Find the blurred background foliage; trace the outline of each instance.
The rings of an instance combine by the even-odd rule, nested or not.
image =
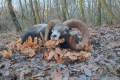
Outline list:
[[[46,23],[50,20],[55,18],[59,18],[60,20],[64,21],[68,19],[75,18],[79,19],[85,22],[90,25],[96,25],[94,26],[105,25],[110,25],[119,24],[120,18],[120,0],[0,0],[0,32],[12,31],[16,31],[19,32],[23,30],[23,31],[27,28],[35,24],[42,23]]]

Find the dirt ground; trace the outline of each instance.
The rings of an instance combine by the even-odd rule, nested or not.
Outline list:
[[[0,80],[120,80],[120,28],[106,27],[102,27],[100,28],[96,28],[95,30],[97,33],[97,35],[91,36],[91,40],[93,45],[93,49],[91,58],[88,60],[84,62],[76,61],[67,61],[63,64],[58,64],[54,61],[45,61],[43,58],[43,54],[39,53],[33,58],[29,58],[18,53],[14,54],[11,59],[4,59],[0,53]],[[3,33],[1,34],[0,35],[0,52],[6,48],[5,46],[12,41],[15,40],[15,35],[8,33]]]

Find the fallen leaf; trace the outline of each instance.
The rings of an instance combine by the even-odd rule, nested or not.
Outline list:
[[[87,76],[83,74],[79,76],[78,80],[87,80]]]
[[[92,71],[90,69],[86,68],[84,68],[84,71],[85,75],[90,76],[88,77],[92,76]]]
[[[89,52],[92,51],[93,46],[89,43],[84,45],[84,49],[82,50],[87,51]]]
[[[58,41],[54,40],[50,40],[45,43],[45,47],[50,48],[55,48],[56,46],[56,42]]]
[[[10,49],[14,49],[15,47],[15,42],[12,42],[10,43],[6,46]]]
[[[86,61],[84,60],[90,59],[88,58],[92,55],[91,54],[90,52],[83,51],[79,52],[71,51],[73,52],[68,51],[68,52],[64,54],[64,58],[69,58],[69,59],[74,61],[75,60]]]
[[[33,37],[29,36],[27,42],[29,45],[33,44],[32,38]]]
[[[27,56],[32,57],[36,55],[34,54],[36,54],[34,49],[30,48],[27,48],[23,50],[22,49],[21,53]]]
[[[55,53],[55,51],[51,50],[52,51],[48,51],[44,53],[44,57],[46,60],[50,60],[54,57]]]
[[[29,55],[28,53],[29,57],[31,57],[35,56],[36,52],[35,54],[35,50],[31,49],[29,49]]]
[[[60,48],[56,48],[55,51],[55,56],[54,57],[58,64],[59,63],[63,63],[64,62],[63,58],[63,54]]]
[[[5,49],[2,54],[4,58],[7,58],[8,59],[12,57],[12,51],[10,50],[6,51]]]
[[[54,75],[53,80],[62,80],[62,71],[58,70],[54,73]]]
[[[72,60],[73,61],[78,59],[77,56],[69,56],[70,60]]]
[[[79,59],[80,61],[84,61],[90,58],[91,57],[91,53],[89,52],[81,51],[80,54]]]
[[[54,48],[58,45],[64,42],[64,39],[59,39],[61,40],[48,40],[44,45],[45,47],[50,48]]]

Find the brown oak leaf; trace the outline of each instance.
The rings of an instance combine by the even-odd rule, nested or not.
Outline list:
[[[6,51],[5,49],[2,54],[4,58],[7,58],[8,59],[12,57],[12,51],[10,50]]]

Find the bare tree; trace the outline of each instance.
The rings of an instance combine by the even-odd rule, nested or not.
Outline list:
[[[13,9],[12,2],[11,4],[12,0],[7,0],[7,3],[10,14],[14,24],[15,24],[16,28],[17,33],[18,32],[22,32],[22,29],[19,23],[17,18]]]
[[[36,20],[37,24],[38,23],[42,22],[40,21],[39,8],[38,1],[36,0],[34,0],[34,8]]]
[[[97,11],[97,25],[101,25],[101,2],[98,0],[97,1],[98,8]]]
[[[29,0],[32,13],[32,17],[33,17],[34,24],[37,24],[36,17],[35,16],[35,12],[33,6],[33,1],[31,0]]]
[[[5,23],[12,24],[9,22],[10,21],[5,19],[6,18],[8,14],[6,13],[8,9],[9,9],[11,17],[12,17],[12,21],[13,21],[16,27],[16,31],[18,28],[19,30],[21,29],[21,25],[23,26],[36,24],[38,23],[45,22],[49,20],[54,18],[58,18],[64,21],[64,20],[72,18],[77,18],[89,23],[89,24],[100,25],[104,23],[105,24],[115,24],[120,22],[120,5],[120,0],[1,0],[0,3],[2,7],[0,7],[0,16],[3,21],[3,17],[5,20],[4,19],[4,24],[8,25],[7,26],[6,29],[8,26],[10,26]],[[17,13],[15,13],[14,8],[9,6],[11,6],[15,5],[11,3],[15,1],[18,4],[20,4],[20,11],[18,8]],[[6,7],[5,3],[8,3],[8,7]],[[20,25],[18,21],[18,20],[22,21]],[[23,16],[18,16],[21,15]]]
[[[21,0],[19,0],[20,8],[21,8],[22,18],[24,18],[24,12],[23,14],[24,10],[25,9],[23,9]]]
[[[84,10],[85,9],[84,6],[84,0],[80,0],[80,10],[81,14],[80,12],[82,19],[82,20],[86,22],[86,20]]]
[[[46,3],[45,5],[45,0],[43,0],[43,9],[42,9],[43,11],[42,15],[43,13],[42,17],[43,16],[42,20],[43,18],[42,22],[46,21],[45,20],[45,7]]]

